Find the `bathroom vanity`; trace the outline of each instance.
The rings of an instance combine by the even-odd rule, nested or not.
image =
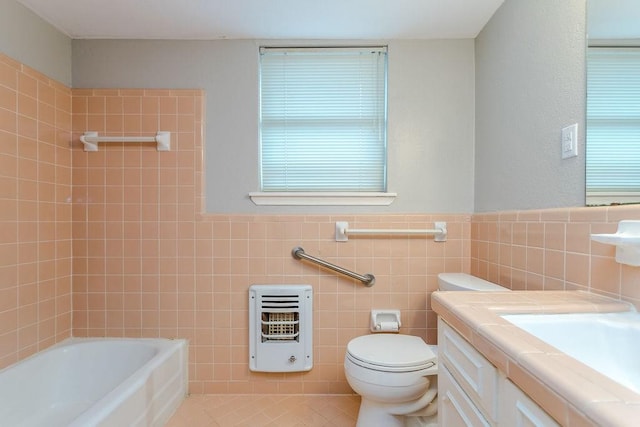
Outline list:
[[[640,417],[640,395],[599,372],[574,359],[502,318],[503,314],[617,312],[634,310],[629,304],[604,297],[578,291],[514,291],[510,292],[434,292],[431,305],[438,315],[439,365],[439,424],[446,427],[469,426],[575,426],[633,426]]]
[[[528,426],[547,427],[560,426],[545,411],[516,386],[488,360],[449,325],[440,318],[438,325],[439,355],[439,421],[442,426],[450,427],[481,426]]]

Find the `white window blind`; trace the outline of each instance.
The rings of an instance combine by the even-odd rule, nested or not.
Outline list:
[[[260,118],[261,162],[261,190],[267,192],[386,192],[386,47],[365,48],[260,48],[261,113]]]
[[[587,203],[596,204],[598,196],[605,200],[611,195],[617,202],[636,201],[640,193],[640,48],[631,48],[589,47],[587,57],[587,98],[586,169]]]

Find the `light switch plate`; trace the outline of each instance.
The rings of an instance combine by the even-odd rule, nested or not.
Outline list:
[[[568,159],[566,158],[576,157],[578,154],[578,123],[569,126],[562,129],[561,140],[561,145],[562,159]]]

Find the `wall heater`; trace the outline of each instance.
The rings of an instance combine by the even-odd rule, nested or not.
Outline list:
[[[312,325],[313,293],[311,285],[251,285],[249,289],[249,362],[250,370],[264,372],[286,372],[309,371],[313,365],[313,330]]]

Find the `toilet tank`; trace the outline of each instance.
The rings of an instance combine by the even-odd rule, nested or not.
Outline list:
[[[439,290],[444,291],[510,291],[508,289],[496,284],[465,273],[439,273],[438,278]]]

